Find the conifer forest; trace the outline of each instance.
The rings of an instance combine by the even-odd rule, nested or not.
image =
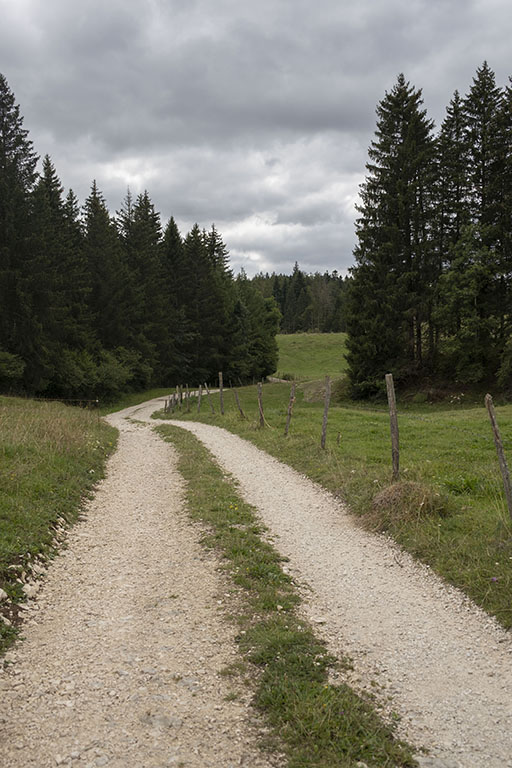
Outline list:
[[[130,191],[113,217],[95,181],[83,207],[71,190],[66,195],[50,157],[39,161],[6,78],[0,76],[0,391],[64,398],[111,398],[126,390],[214,380],[221,369],[226,381],[245,382],[270,374],[277,368],[276,332],[346,331],[352,395],[365,398],[382,391],[385,373],[392,372],[397,383],[410,387],[428,381],[456,386],[491,385],[512,392],[512,82],[501,88],[486,62],[477,70],[466,96],[455,92],[438,129],[424,107],[422,93],[401,75],[377,106],[377,120],[357,209],[354,265],[346,276],[333,272],[306,274],[296,263],[292,274],[232,275],[223,238],[213,224],[207,231],[196,225],[183,237],[172,216],[164,225],[147,192],[132,198]]]
[[[394,87],[377,106],[377,128],[368,153],[367,174],[361,189],[356,232],[355,262],[346,294],[345,319],[348,335],[350,377],[354,395],[365,397],[382,389],[385,372],[393,372],[395,380],[407,385],[427,380],[455,385],[497,385],[504,391],[512,389],[512,85],[502,88],[498,86],[493,72],[485,62],[477,71],[466,97],[455,91],[438,132],[423,107],[422,94],[400,75]]]
[[[82,208],[72,190],[65,194],[56,170],[48,156],[43,157],[41,172],[37,172],[38,159],[7,79],[0,74],[0,391],[69,399],[96,398],[104,400],[130,390],[216,380],[219,371],[223,371],[225,381],[237,383],[263,377],[275,370],[277,362],[276,336],[280,314],[272,297],[267,299],[243,273],[235,279],[229,267],[227,247],[214,225],[207,231],[196,226],[183,238],[172,216],[164,226],[146,191],[133,199],[129,192],[115,216],[111,216],[95,181]]]

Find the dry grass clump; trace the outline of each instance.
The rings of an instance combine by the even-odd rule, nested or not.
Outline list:
[[[446,499],[432,488],[419,482],[407,481],[401,481],[388,486],[381,490],[373,497],[370,509],[362,516],[366,525],[373,530],[380,531],[385,531],[391,528],[395,528],[403,523],[435,516],[445,516],[448,512]]]
[[[0,397],[0,439],[2,446],[7,444],[12,448],[27,448],[38,449],[42,447],[58,448],[62,450],[74,450],[84,445],[84,434],[91,435],[97,430],[98,418],[97,412],[76,408],[69,408],[58,402],[40,402],[8,397]]]

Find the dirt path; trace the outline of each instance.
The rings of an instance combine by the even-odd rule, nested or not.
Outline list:
[[[276,538],[276,547],[290,558],[290,568],[296,577],[311,589],[305,610],[336,655],[347,653],[356,661],[352,683],[376,690],[384,708],[401,716],[400,733],[417,745],[430,748],[432,757],[421,764],[459,768],[511,768],[512,759],[512,637],[456,590],[448,587],[429,571],[383,538],[369,535],[357,527],[334,497],[247,442],[219,428],[198,423],[175,422],[194,433],[238,481],[244,497],[253,505]],[[152,408],[140,410],[140,419],[148,416]]]
[[[109,417],[121,430],[120,445],[84,521],[71,530],[68,549],[53,563],[23,631],[27,639],[8,654],[12,665],[0,674],[0,766],[8,768],[44,768],[56,765],[127,768],[162,768],[170,766],[268,766],[254,745],[259,726],[246,702],[224,700],[231,691],[219,671],[236,656],[232,630],[222,619],[217,601],[225,588],[214,559],[199,548],[197,531],[182,512],[182,482],[176,470],[174,450],[152,433],[150,427],[127,421],[125,415],[145,422],[161,403],[154,401]],[[425,768],[510,768],[512,764],[512,638],[481,611],[383,538],[368,535],[355,526],[340,504],[317,486],[236,436],[209,425],[177,422],[198,436],[239,483],[242,493],[259,511],[307,596],[304,610],[336,655],[348,653],[356,662],[351,683],[376,691],[384,710],[401,715],[400,733],[417,745],[429,747],[432,757],[420,761]]]
[[[233,628],[222,619],[219,603],[226,588],[217,570],[215,558],[206,554],[198,543],[198,532],[183,512],[182,486],[173,449],[154,434],[148,426],[133,424],[116,414],[108,419],[121,429],[119,449],[109,462],[108,474],[86,512],[85,519],[70,532],[67,549],[52,564],[36,601],[32,603],[22,632],[27,639],[8,654],[9,666],[0,673],[0,767],[5,768],[49,768],[55,765],[126,768],[270,766],[254,744],[258,726],[246,701],[226,701],[231,686],[219,672],[237,656]]]

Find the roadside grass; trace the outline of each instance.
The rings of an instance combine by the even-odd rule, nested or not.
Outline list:
[[[22,575],[29,576],[36,557],[45,560],[53,555],[56,530],[61,520],[69,524],[76,520],[83,500],[102,476],[106,457],[114,450],[118,432],[99,419],[98,413],[53,402],[41,402],[0,396],[0,586],[11,599],[0,602],[0,610],[13,626],[8,626],[0,619],[0,653],[4,651],[16,636],[17,604],[24,601]]]
[[[240,497],[233,479],[221,470],[205,447],[190,433],[173,426],[160,426],[157,431],[176,446],[180,457],[178,469],[187,482],[187,499],[190,516],[207,526],[203,544],[216,550],[223,558],[225,570],[236,586],[236,611],[233,617],[239,625],[238,643],[247,663],[233,664],[225,673],[244,678],[248,668],[250,682],[255,688],[254,704],[265,714],[276,735],[266,746],[286,752],[289,768],[319,767],[326,768],[357,766],[359,760],[369,766],[412,766],[416,764],[408,747],[393,736],[393,729],[379,718],[370,699],[360,697],[344,684],[334,685],[328,683],[328,670],[340,664],[326,652],[324,644],[316,638],[310,626],[296,614],[295,609],[300,600],[293,582],[281,567],[282,558],[264,537],[265,529],[255,516],[253,509]]]
[[[317,482],[347,502],[352,513],[368,528],[389,534],[404,548],[429,565],[446,580],[460,588],[485,610],[496,617],[506,629],[512,627],[512,522],[507,511],[491,429],[485,408],[410,405],[399,411],[401,455],[401,476],[398,486],[392,482],[389,417],[385,409],[339,405],[332,406],[329,415],[326,451],[320,448],[323,405],[319,402],[307,402],[298,388],[289,435],[285,439],[284,430],[290,387],[286,384],[264,384],[263,405],[267,427],[258,428],[256,387],[244,387],[237,391],[247,419],[241,419],[231,392],[224,393],[225,416],[219,414],[219,394],[212,395],[216,412],[213,416],[205,403],[199,413],[193,399],[190,413],[158,414],[159,417],[197,420],[222,426],[243,437]],[[512,405],[497,407],[497,415],[506,451],[512,458]]]
[[[300,334],[281,334],[277,335],[279,354],[278,372],[274,375],[279,378],[294,378],[301,381],[313,379],[328,375],[333,378],[340,377],[346,369],[347,365],[344,357],[346,333],[302,333]]]

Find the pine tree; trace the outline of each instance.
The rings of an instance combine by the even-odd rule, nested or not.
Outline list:
[[[89,301],[93,328],[96,338],[105,349],[112,350],[119,346],[129,346],[130,336],[128,318],[127,273],[121,258],[120,246],[115,225],[110,218],[104,198],[94,181],[91,188],[91,192],[84,205],[84,253],[91,276],[91,289]]]
[[[234,336],[239,342],[237,353],[233,361],[233,371],[229,373],[235,378],[239,377],[243,380],[260,379],[276,371],[278,359],[278,352],[276,334],[279,328],[280,313],[274,298],[264,298],[261,293],[242,271],[235,280],[239,299],[237,306],[240,322],[240,333]],[[245,345],[242,341],[242,334],[245,340]]]
[[[32,342],[34,327],[30,296],[27,292],[24,282],[27,275],[28,244],[30,233],[30,194],[37,177],[36,168],[38,158],[28,137],[28,131],[23,128],[23,118],[5,77],[0,73],[0,307],[0,381],[5,385],[16,384],[25,370],[27,386],[38,388],[39,381],[31,381],[32,377],[26,367],[32,354],[37,351]]]
[[[421,90],[414,90],[401,74],[395,86],[378,105],[376,137],[369,150],[368,174],[361,188],[360,217],[356,224],[359,243],[355,250],[356,266],[353,270],[347,312],[350,375],[354,391],[359,394],[366,394],[378,389],[385,373],[392,369],[397,378],[404,379],[419,373],[424,367],[426,357],[424,348],[425,330],[428,325],[432,292],[432,250],[431,237],[432,205],[429,193],[433,176],[433,125],[422,108]]]
[[[458,202],[452,195],[452,201],[465,208],[459,219],[458,237],[451,237],[450,255],[445,273],[439,283],[439,298],[437,314],[443,339],[443,358],[440,363],[447,371],[454,370],[460,381],[477,382],[496,374],[506,342],[509,311],[507,305],[509,267],[504,256],[505,232],[511,228],[502,214],[506,190],[504,178],[506,165],[503,136],[503,96],[488,65],[486,61],[477,71],[469,92],[462,103],[463,148],[458,143],[453,151],[459,151],[461,160],[465,158],[465,195]]]
[[[150,199],[147,190],[138,196],[133,209],[133,218],[130,229],[126,234],[126,243],[129,260],[131,286],[139,290],[138,301],[138,324],[133,326],[137,328],[139,350],[143,358],[153,371],[152,378],[153,383],[161,383],[161,358],[166,345],[165,336],[169,332],[166,321],[166,298],[164,293],[162,249],[162,234],[160,217]]]
[[[437,208],[435,239],[440,269],[449,265],[451,258],[451,250],[461,237],[463,227],[470,223],[469,202],[469,182],[468,175],[469,153],[465,129],[465,120],[462,99],[456,90],[447,110],[437,142],[436,173],[437,180],[435,191]]]
[[[494,229],[497,223],[499,199],[499,115],[502,105],[502,90],[496,86],[495,75],[485,61],[482,66],[478,68],[469,92],[463,103],[463,110],[465,122],[465,138],[467,146],[468,160],[467,172],[469,184],[468,202],[473,223],[478,224],[482,231],[487,245],[491,245],[495,234]]]

